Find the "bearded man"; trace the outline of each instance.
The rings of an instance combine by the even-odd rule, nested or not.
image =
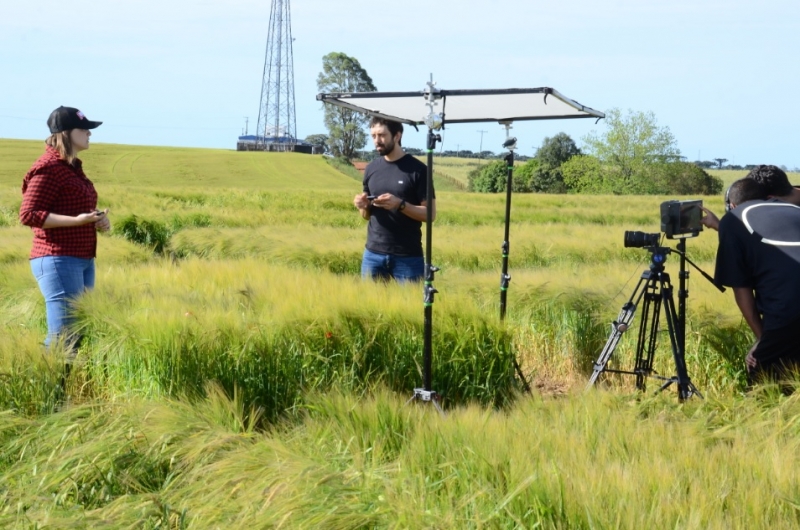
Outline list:
[[[422,223],[427,220],[427,168],[425,164],[403,151],[401,144],[403,124],[374,116],[370,123],[371,138],[379,156],[364,169],[363,192],[354,196],[354,205],[364,219],[368,220],[368,230],[361,270],[362,277],[387,280],[393,278],[400,282],[423,280],[424,274],[424,264],[422,244]],[[435,201],[431,202],[432,221],[436,217]]]

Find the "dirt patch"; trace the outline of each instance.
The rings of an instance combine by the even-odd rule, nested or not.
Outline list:
[[[565,396],[570,392],[571,384],[565,381],[561,381],[545,377],[535,377],[529,384],[538,391],[542,396],[553,397],[560,397]]]

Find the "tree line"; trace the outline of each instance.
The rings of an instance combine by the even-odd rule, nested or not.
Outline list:
[[[606,112],[604,132],[593,132],[583,138],[584,148],[580,149],[569,135],[560,133],[551,138],[545,138],[535,157],[516,168],[513,173],[512,191],[523,192],[615,194],[720,194],[723,187],[722,181],[694,164],[683,160],[670,129],[657,124],[654,114],[629,110],[626,115],[616,108]],[[494,162],[469,173],[469,190],[477,192],[497,193],[506,191],[507,169],[504,162]]]

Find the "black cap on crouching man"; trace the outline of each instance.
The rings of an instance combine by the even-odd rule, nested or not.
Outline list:
[[[53,134],[74,129],[82,129],[86,130],[96,128],[104,122],[101,122],[88,120],[84,114],[76,108],[60,106],[52,112],[47,121],[50,132]]]

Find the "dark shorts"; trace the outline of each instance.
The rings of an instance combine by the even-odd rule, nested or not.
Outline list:
[[[793,379],[800,370],[800,316],[789,324],[780,328],[764,331],[754,354],[757,364],[756,368],[749,372],[751,380],[756,381],[762,379],[780,380]]]

